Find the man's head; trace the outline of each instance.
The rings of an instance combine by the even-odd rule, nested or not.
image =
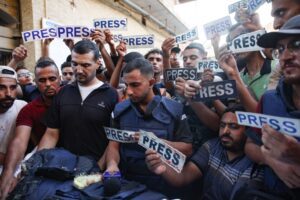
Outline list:
[[[179,60],[180,54],[181,49],[178,47],[173,47],[171,50],[170,58],[170,62],[171,68],[179,68],[180,66]]]
[[[207,53],[204,48],[202,44],[198,43],[191,43],[186,47],[182,53],[183,59],[183,63],[184,67],[188,68],[192,68],[197,67],[198,62],[204,59],[206,59]]]
[[[81,40],[75,44],[72,50],[71,57],[72,55],[72,61],[71,61],[73,69],[74,69],[75,77],[78,83],[83,86],[90,86],[96,78],[96,71],[98,68],[100,64],[99,58],[100,56],[99,50],[96,44],[91,41],[87,40]]]
[[[39,62],[38,61],[35,67],[35,81],[38,88],[40,92],[44,98],[51,98],[55,96],[60,85],[60,80],[59,71],[55,63],[49,60],[43,60]]]
[[[284,81],[289,84],[300,84],[300,14],[290,19],[282,26],[280,30],[276,32],[272,32],[262,35],[258,40],[258,45],[265,48],[273,48],[273,56],[279,59],[280,65],[282,69],[284,77]]]
[[[71,65],[71,62],[65,62],[61,65],[62,79],[63,81],[67,81],[69,83],[73,81],[74,79],[74,73],[73,69]]]
[[[292,17],[293,17],[300,14],[300,0],[272,0],[272,9],[271,14],[274,18],[274,20],[273,25],[274,29],[278,29],[282,27],[285,22]]]
[[[157,49],[153,49],[151,50],[145,55],[145,59],[147,59],[152,64],[154,73],[156,75],[162,74],[161,73],[163,69],[163,54],[161,50]]]
[[[28,69],[24,68],[17,70],[17,76],[19,85],[25,85],[32,84],[33,80],[32,74]]]
[[[238,111],[245,111],[244,108],[238,105],[236,105],[232,107],[229,107],[225,110],[223,114],[220,122],[219,137],[221,141],[222,146],[227,150],[233,152],[239,152],[243,151],[244,147],[246,141],[245,126],[242,126],[238,125],[237,116],[236,118],[235,112]]]
[[[4,113],[5,112],[12,106],[17,95],[17,73],[11,68],[7,66],[0,66],[0,113]]]
[[[153,85],[155,82],[154,77],[153,79],[154,74],[153,69],[151,64],[148,60],[141,58],[137,58],[126,64],[123,70],[123,79],[127,88],[127,93],[129,97],[133,102],[138,103],[143,103],[148,102],[149,98],[152,98],[153,91],[152,90]]]

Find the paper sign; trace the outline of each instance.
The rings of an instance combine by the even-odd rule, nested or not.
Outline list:
[[[217,34],[222,35],[228,33],[228,31],[232,25],[231,19],[230,16],[227,16],[209,23],[204,25],[204,29],[207,39],[209,40],[215,36]]]
[[[229,5],[228,8],[229,14],[233,13],[242,8],[243,8],[247,9],[248,7],[248,0],[242,0],[240,1],[239,1]]]
[[[261,6],[267,1],[265,0],[248,0],[248,9],[251,15],[253,13]]]
[[[243,112],[236,112],[236,115],[238,120],[238,124],[251,127],[262,128],[263,124],[267,124],[277,131],[294,137],[300,137],[300,121],[299,119],[295,119],[283,117],[279,117],[268,115],[255,113]]]
[[[106,127],[104,127],[105,132],[108,139],[111,140],[116,141],[122,143],[135,143],[134,137],[133,137],[135,133],[134,131],[130,131],[122,130]]]
[[[63,24],[57,22],[46,18],[42,18],[42,28],[55,28],[61,26],[63,26]]]
[[[93,22],[95,28],[105,29],[116,30],[127,30],[127,18],[102,18],[98,19],[94,19]]]
[[[195,40],[198,39],[198,29],[199,28],[195,27],[194,28],[185,33],[175,36],[175,42],[178,44],[183,43],[189,41]]]
[[[154,46],[154,35],[137,35],[133,36],[122,36],[122,38],[121,39],[125,41],[127,44],[127,48],[153,48]]]
[[[229,80],[225,81],[222,81],[207,83],[204,85],[202,85],[202,87],[199,91],[192,99],[192,100],[197,101],[204,101],[222,99],[230,98],[234,98],[238,95],[237,94],[236,84],[234,80]]]
[[[247,33],[239,36],[231,41],[228,45],[228,50],[232,51],[232,53],[238,53],[255,51],[259,51],[263,49],[257,45],[257,41],[259,37],[266,33],[266,31],[264,30],[258,30],[258,31]]]
[[[41,40],[51,38],[63,38],[61,39],[68,38],[80,38],[89,37],[91,31],[88,27],[78,26],[63,26],[59,27],[45,28],[43,29],[26,31],[22,32],[22,36],[24,43],[32,41]]]
[[[219,73],[225,72],[220,68],[218,61],[216,60],[202,60],[198,62],[198,66],[197,67],[198,73],[203,73],[205,69],[210,69],[214,72]]]
[[[176,68],[172,69],[166,69],[164,72],[164,80],[169,81],[173,81],[178,77],[180,77],[184,79],[185,80],[198,80],[197,71],[197,69],[195,68]]]
[[[140,135],[138,143],[140,145],[147,149],[150,149],[155,151],[160,155],[163,162],[164,162],[171,167],[177,172],[180,173],[184,165],[186,157],[185,155],[176,149],[172,147],[155,136],[152,135],[154,134],[149,134],[149,132],[141,131],[140,130]]]

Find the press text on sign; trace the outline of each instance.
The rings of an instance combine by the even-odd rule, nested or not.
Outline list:
[[[229,5],[228,8],[229,14],[233,13],[242,8],[247,9],[248,9],[248,0],[243,0],[239,1]]]
[[[198,29],[199,28],[195,27],[194,28],[185,33],[175,36],[175,42],[178,44],[183,43],[189,41],[195,40],[198,39]]]
[[[197,66],[198,73],[203,73],[205,69],[210,69],[214,72],[218,73],[225,72],[220,68],[219,64],[217,60],[202,60],[198,62],[198,68]]]
[[[251,127],[262,128],[263,125],[266,124],[270,125],[272,128],[281,133],[296,137],[300,137],[300,121],[299,119],[295,119],[283,117],[279,117],[268,115],[255,113],[243,112],[239,112],[241,111],[237,112],[236,111],[236,115],[238,120],[238,124]]]
[[[122,36],[122,38],[121,39],[126,42],[127,46],[127,48],[153,48],[154,46],[154,35],[137,35],[133,36]]]
[[[138,143],[140,145],[147,149],[150,149],[155,151],[160,155],[163,162],[164,162],[172,168],[177,172],[180,173],[184,165],[186,157],[185,155],[176,149],[172,147],[155,136],[153,136],[153,133],[151,133],[144,131],[140,131],[140,135]]]
[[[192,99],[194,101],[207,101],[221,99],[231,98],[235,98],[237,95],[237,93],[236,84],[234,80],[228,80],[226,81],[221,81],[208,83],[204,84],[198,92]]]
[[[233,53],[238,53],[255,51],[259,51],[263,49],[257,45],[257,41],[259,37],[266,33],[266,31],[264,30],[259,30],[257,31],[252,32],[244,34],[243,34],[232,40],[228,45],[228,50],[229,50]]]
[[[212,39],[216,34],[222,35],[228,33],[228,31],[232,25],[231,19],[230,16],[225,16],[227,17],[224,17],[206,24],[204,26],[204,31],[208,40]]]
[[[178,68],[174,69],[166,69],[164,72],[164,77],[165,81],[173,81],[177,78],[180,77],[184,79],[185,80],[198,80],[197,71],[197,69],[195,68]]]
[[[106,127],[104,127],[105,132],[108,139],[111,140],[116,141],[122,143],[134,143],[136,142],[134,138],[135,131],[130,131],[122,130]]]
[[[101,18],[99,19],[94,19],[93,21],[95,29],[96,28],[104,29],[117,30],[127,30],[127,18]]]

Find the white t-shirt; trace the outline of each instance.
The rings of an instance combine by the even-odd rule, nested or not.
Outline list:
[[[79,89],[82,99],[82,103],[90,93],[94,90],[98,88],[103,85],[103,82],[101,81],[100,80],[97,84],[89,86],[81,86],[78,84]]]
[[[5,113],[1,113],[0,116],[0,152],[5,154],[7,150],[7,146],[9,142],[12,138],[14,136],[15,132],[16,119],[20,110],[28,103],[22,100],[15,100],[13,105]]]

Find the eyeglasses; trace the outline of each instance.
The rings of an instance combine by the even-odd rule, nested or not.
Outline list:
[[[29,72],[27,73],[23,73],[17,74],[17,76],[18,78],[25,77],[27,78],[31,76],[31,73]]]
[[[73,76],[74,73],[72,72],[63,72],[63,76],[67,76],[69,74],[71,76]]]
[[[288,46],[280,45],[276,46],[276,48],[272,50],[272,57],[275,59],[279,59],[282,55],[286,48],[290,53],[294,53],[299,51],[300,49],[300,40],[292,40],[294,41],[290,41],[287,45]]]

